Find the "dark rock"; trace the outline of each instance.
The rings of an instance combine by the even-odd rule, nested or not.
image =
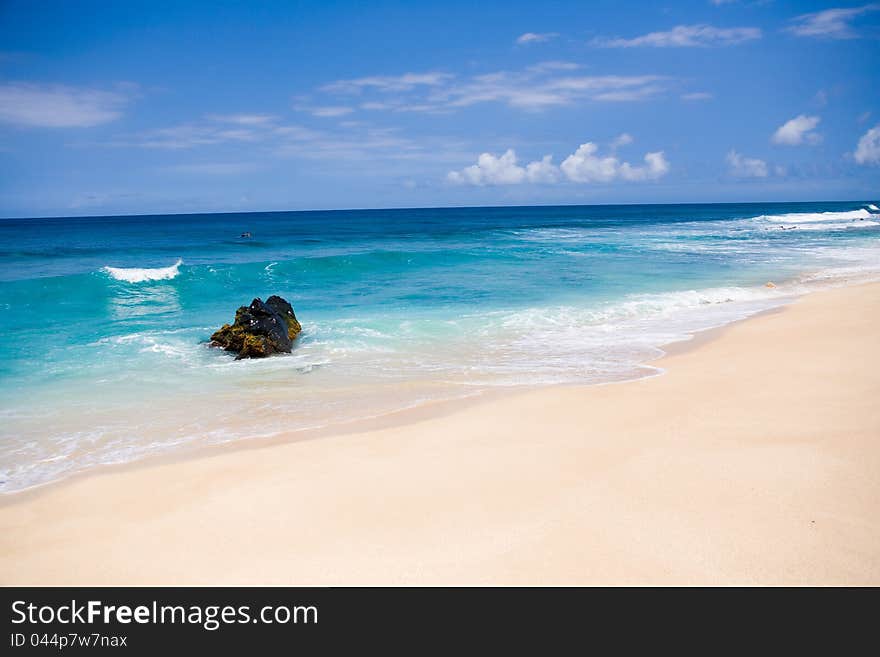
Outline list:
[[[211,346],[219,347],[237,354],[237,359],[250,358],[261,358],[277,353],[290,353],[293,341],[301,331],[301,327],[290,304],[283,298],[273,295],[264,302],[256,297],[249,306],[242,306],[236,311],[234,324],[226,324],[211,336]]]

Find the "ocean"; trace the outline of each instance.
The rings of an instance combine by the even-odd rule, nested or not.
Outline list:
[[[812,289],[880,277],[880,212],[874,202],[409,209],[30,219],[0,219],[0,305],[5,317],[0,356],[0,492],[13,492],[106,464],[125,462],[172,450],[321,427],[384,414],[436,400],[462,398],[501,388],[555,384],[592,384],[624,380],[658,373],[647,362],[661,354],[660,346],[785,303]],[[254,297],[283,296],[291,302],[304,328],[291,354],[244,362],[206,345],[210,335]]]

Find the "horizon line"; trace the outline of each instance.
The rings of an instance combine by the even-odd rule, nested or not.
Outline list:
[[[800,203],[873,203],[868,199],[823,199],[806,201],[726,201],[692,202],[624,203],[583,203],[492,205],[410,206],[388,207],[314,208],[286,210],[255,210],[139,213],[54,215],[10,216],[0,216],[0,221],[13,220],[31,220],[150,217],[162,216],[175,217],[247,214],[280,214],[334,212],[366,212],[432,210],[502,209],[531,208],[619,207],[644,206],[682,206],[705,205],[776,205]]]

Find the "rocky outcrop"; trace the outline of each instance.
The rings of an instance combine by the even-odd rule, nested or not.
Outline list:
[[[237,354],[236,359],[265,357],[277,353],[287,353],[291,352],[293,342],[302,329],[289,302],[278,296],[272,295],[264,302],[259,298],[255,298],[249,306],[242,306],[236,311],[234,324],[226,324],[211,336],[211,345]]]

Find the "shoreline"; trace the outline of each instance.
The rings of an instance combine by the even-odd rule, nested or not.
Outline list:
[[[457,401],[437,414],[432,404],[391,415],[407,414],[406,421],[363,426],[316,440],[275,436],[201,448],[186,459],[177,454],[106,467],[0,497],[0,583],[433,584],[478,583],[525,584],[875,584],[880,583],[880,442],[880,409],[880,354],[873,338],[880,311],[880,283],[866,283],[810,293],[790,303],[701,333],[668,349],[657,361],[665,374],[609,384],[549,386]]]
[[[128,461],[98,465],[72,473],[63,477],[12,491],[0,492],[0,509],[52,489],[83,479],[112,473],[194,460],[239,450],[262,449],[297,442],[317,440],[409,425],[428,419],[438,418],[490,400],[510,397],[546,389],[589,388],[624,384],[664,375],[665,371],[658,365],[666,358],[696,349],[715,340],[731,327],[758,317],[779,312],[806,296],[822,290],[793,294],[781,304],[711,328],[696,331],[686,338],[656,347],[661,354],[639,365],[644,374],[630,378],[592,383],[579,383],[575,382],[494,387],[478,389],[472,394],[446,399],[430,400],[388,412],[338,423],[262,436],[238,438],[219,443],[186,445]],[[851,285],[863,285],[871,283],[858,282]]]
[[[666,357],[697,347],[721,334],[727,328],[766,314],[781,311],[805,296],[824,291],[880,282],[880,270],[843,274],[826,279],[814,277],[808,272],[792,278],[782,279],[778,286],[782,294],[771,307],[749,312],[746,316],[728,320],[716,326],[692,329],[685,336],[668,343],[657,344],[649,347],[657,352],[656,356],[633,365],[633,374],[624,378],[592,382],[574,381],[511,385],[475,384],[473,392],[443,398],[425,399],[390,410],[342,421],[260,435],[235,437],[221,442],[186,442],[128,460],[93,465],[63,474],[58,478],[27,485],[22,488],[0,491],[0,507],[15,503],[24,496],[38,495],[41,491],[63,485],[67,482],[117,471],[201,458],[229,450],[257,449],[274,445],[310,440],[393,427],[452,412],[469,405],[500,397],[548,388],[591,387],[630,382],[661,375],[663,370],[656,365]]]

